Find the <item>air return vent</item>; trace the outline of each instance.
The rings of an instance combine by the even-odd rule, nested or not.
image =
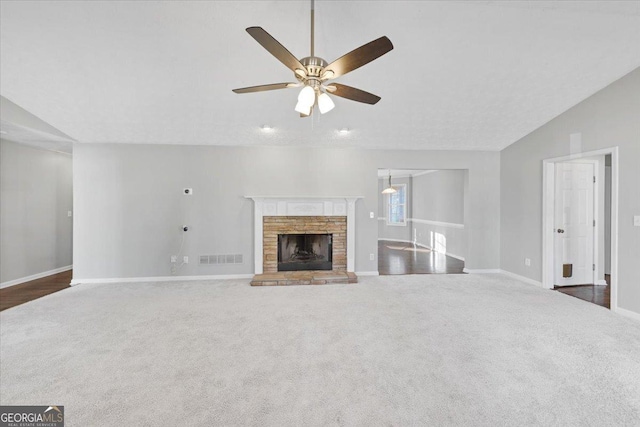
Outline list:
[[[200,255],[199,260],[199,264],[204,265],[214,265],[237,264],[243,264],[243,254],[225,254],[223,255]]]

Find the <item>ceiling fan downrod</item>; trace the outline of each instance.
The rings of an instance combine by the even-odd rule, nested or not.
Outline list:
[[[314,58],[314,44],[315,22],[315,0],[311,0],[311,11],[310,16],[311,24],[310,47],[310,56]]]

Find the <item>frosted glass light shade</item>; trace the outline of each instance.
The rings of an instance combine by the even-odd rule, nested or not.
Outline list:
[[[298,103],[310,107],[315,103],[315,91],[312,87],[308,86],[305,86],[300,92],[298,98]]]
[[[392,187],[388,187],[382,191],[382,194],[392,194],[397,192],[397,190]]]
[[[295,109],[295,111],[305,115],[310,115],[311,111],[311,105],[304,104],[302,101],[300,101],[296,104]]]
[[[318,106],[321,114],[323,114],[332,110],[335,106],[334,102],[331,99],[326,93],[323,93],[319,95],[318,100]]]

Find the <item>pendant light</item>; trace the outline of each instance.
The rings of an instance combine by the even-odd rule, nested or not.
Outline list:
[[[392,187],[391,180],[391,173],[389,168],[388,185],[388,187],[383,190],[382,193],[383,194],[392,194],[397,192],[397,190],[396,189]]]

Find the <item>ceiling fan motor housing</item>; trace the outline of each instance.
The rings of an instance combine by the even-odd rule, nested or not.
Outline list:
[[[306,76],[302,76],[297,73],[295,73],[297,79],[302,82],[308,84],[313,87],[320,84],[320,78],[321,74],[324,69],[328,64],[324,59],[317,57],[312,56],[310,57],[301,58],[300,63],[305,66],[306,70]]]

